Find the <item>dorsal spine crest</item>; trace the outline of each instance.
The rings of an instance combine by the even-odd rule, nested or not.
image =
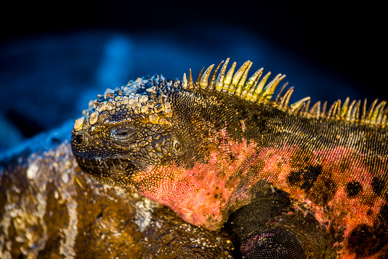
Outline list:
[[[387,125],[388,108],[385,101],[380,102],[376,99],[367,110],[367,101],[365,100],[361,109],[361,100],[350,101],[349,96],[341,105],[341,100],[335,101],[329,108],[326,114],[327,101],[322,106],[320,101],[314,103],[310,110],[310,97],[303,98],[293,104],[289,104],[291,96],[294,90],[292,86],[282,93],[288,83],[285,83],[273,101],[273,96],[279,84],[286,76],[278,73],[268,84],[267,82],[272,72],[266,73],[261,79],[263,68],[258,69],[253,75],[248,78],[248,74],[253,63],[248,60],[236,70],[237,63],[233,62],[230,68],[227,70],[230,59],[228,58],[219,64],[213,72],[214,64],[210,65],[206,70],[204,66],[198,75],[196,81],[193,83],[192,72],[190,68],[188,79],[185,73],[183,76],[182,85],[183,89],[189,89],[195,92],[201,89],[209,91],[223,92],[237,96],[243,100],[255,103],[267,103],[285,111],[309,118],[334,120],[355,123],[355,122],[386,127]]]

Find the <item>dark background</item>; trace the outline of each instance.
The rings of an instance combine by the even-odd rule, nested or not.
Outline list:
[[[1,135],[0,150],[9,148],[40,132],[60,126],[65,120],[74,120],[94,97],[108,87],[113,88],[124,84],[131,79],[148,74],[161,73],[167,77],[179,77],[191,67],[196,74],[201,68],[229,57],[240,64],[249,58],[254,62],[253,70],[263,66],[275,74],[279,72],[287,74],[287,81],[295,87],[294,101],[307,95],[311,96],[313,102],[320,100],[334,101],[349,96],[354,99],[388,99],[386,83],[386,14],[383,5],[373,5],[365,2],[346,5],[324,1],[312,1],[308,4],[280,1],[225,2],[217,1],[208,2],[200,1],[106,1],[89,2],[81,1],[54,1],[44,4],[17,2],[1,6],[0,11],[2,32],[0,47],[0,127]]]

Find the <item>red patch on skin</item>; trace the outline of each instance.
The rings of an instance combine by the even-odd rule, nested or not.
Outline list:
[[[134,181],[140,193],[147,197],[171,208],[184,220],[194,225],[200,226],[209,230],[217,230],[221,228],[231,212],[249,203],[252,195],[250,191],[251,187],[261,180],[269,183],[273,186],[290,194],[290,198],[297,200],[301,204],[308,204],[309,212],[313,214],[320,224],[329,230],[331,225],[337,231],[344,231],[345,242],[352,230],[359,224],[366,224],[372,226],[381,207],[385,204],[385,200],[373,193],[371,185],[373,176],[384,174],[384,168],[379,172],[370,173],[368,168],[363,162],[363,155],[351,148],[339,147],[314,151],[312,156],[306,163],[311,166],[320,166],[322,170],[321,174],[316,178],[317,183],[326,173],[339,187],[324,207],[316,204],[305,190],[289,184],[288,178],[292,170],[292,155],[298,151],[300,147],[284,146],[261,148],[252,141],[248,142],[244,140],[240,142],[231,140],[225,131],[221,131],[215,139],[220,136],[223,140],[220,145],[210,153],[209,160],[205,163],[196,162],[192,168],[186,169],[175,164],[154,168],[150,168],[134,177]],[[353,180],[362,183],[363,191],[355,198],[347,197],[345,190],[347,184]],[[341,168],[341,163],[346,158],[350,163],[346,169]],[[342,256],[350,256],[349,251],[342,251]]]
[[[171,208],[175,211],[186,221],[195,225],[211,230],[219,229],[228,217],[227,212],[232,196],[235,201],[244,201],[248,202],[250,198],[248,194],[249,186],[247,186],[238,192],[236,192],[237,188],[246,176],[246,172],[249,166],[257,163],[257,145],[254,143],[247,144],[246,139],[240,143],[237,142],[225,141],[219,146],[217,151],[212,152],[207,163],[195,163],[192,168],[186,169],[175,164],[163,167],[150,168],[135,177],[134,180],[143,195]],[[224,134],[223,138],[228,138]]]

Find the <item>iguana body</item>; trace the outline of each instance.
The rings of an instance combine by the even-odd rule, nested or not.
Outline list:
[[[141,194],[173,209],[187,222],[211,230],[219,230],[232,213],[253,206],[249,211],[256,211],[261,230],[243,231],[241,227],[241,218],[237,213],[232,217],[241,230],[241,252],[247,256],[255,248],[264,250],[277,242],[274,238],[270,246],[260,249],[258,240],[269,240],[268,234],[286,240],[295,238],[292,244],[285,243],[284,247],[295,246],[289,254],[319,257],[362,257],[387,255],[388,225],[387,185],[388,157],[388,130],[386,102],[374,102],[367,111],[365,103],[345,101],[342,106],[339,100],[326,111],[326,105],[316,104],[309,108],[310,101],[306,98],[292,105],[288,104],[293,88],[272,98],[275,89],[284,76],[278,75],[265,86],[269,73],[260,80],[261,69],[247,80],[247,74],[252,63],[248,61],[235,73],[236,62],[226,73],[228,61],[220,64],[210,76],[211,66],[193,82],[190,72],[189,80],[167,80],[159,76],[129,82],[127,86],[107,91],[89,104],[89,108],[75,124],[72,139],[73,152],[81,168],[103,182],[134,188]],[[262,212],[267,207],[276,214]]]

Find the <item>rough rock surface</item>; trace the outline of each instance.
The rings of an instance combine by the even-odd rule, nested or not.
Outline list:
[[[68,141],[52,134],[42,136],[35,141],[35,148],[21,149],[11,155],[0,158],[0,258],[117,258],[232,258],[233,247],[230,237],[224,232],[210,232],[186,223],[168,208],[157,204],[150,200],[139,196],[131,190],[103,185],[81,172],[73,157]],[[51,143],[48,148],[46,143]]]

